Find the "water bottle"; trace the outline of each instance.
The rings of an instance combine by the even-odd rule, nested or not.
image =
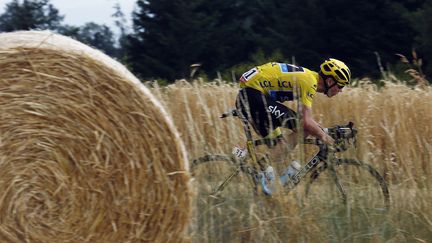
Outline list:
[[[299,162],[295,161],[291,161],[293,162],[289,165],[280,178],[281,184],[284,185],[286,184],[286,182],[301,170],[301,166]]]

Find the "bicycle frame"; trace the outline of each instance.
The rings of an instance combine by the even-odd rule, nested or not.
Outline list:
[[[319,151],[310,159],[308,163],[286,182],[291,182],[292,186],[291,189],[300,183],[301,179],[307,174],[315,168],[318,164],[323,163],[325,164],[323,169],[325,169],[327,165],[327,161],[330,153],[328,146],[318,139],[314,138],[306,138],[302,144],[311,144],[319,146]],[[278,141],[278,137],[274,138],[267,138],[254,140],[250,128],[250,126],[246,118],[240,114],[234,109],[229,112],[221,114],[221,118],[225,118],[231,116],[237,116],[241,119],[246,137],[247,141],[246,142],[247,150],[250,158],[251,158],[253,165],[257,165],[261,170],[265,170],[265,165],[257,157],[256,152],[256,147],[264,144],[268,144],[274,142],[275,144],[280,141]],[[236,170],[226,178],[213,194],[216,194],[224,189],[234,176],[238,175],[238,173],[249,165],[242,163],[240,163]],[[257,186],[256,178],[253,178],[254,182],[254,190]],[[249,173],[252,177],[257,176],[249,172]],[[316,171],[316,177],[321,171]],[[351,122],[348,126],[352,126]]]

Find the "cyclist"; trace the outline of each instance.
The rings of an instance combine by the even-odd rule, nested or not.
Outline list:
[[[300,124],[303,128],[305,136],[311,135],[332,146],[335,140],[326,133],[325,133],[320,124],[313,119],[312,112],[312,103],[316,92],[324,94],[330,98],[341,92],[344,87],[350,83],[351,77],[351,72],[345,63],[336,59],[330,58],[321,63],[319,72],[315,72],[303,67],[285,63],[270,62],[253,68],[243,74],[240,79],[240,90],[236,102],[236,107],[247,119],[257,133],[263,137],[274,136],[273,131],[280,131],[276,128],[284,127],[294,131],[284,141],[289,147],[294,148],[297,143],[297,122],[297,113],[283,104],[281,102],[294,100],[298,98],[300,102],[299,111],[301,114]],[[269,166],[265,170],[264,174],[268,181],[272,183],[274,179],[273,167]]]

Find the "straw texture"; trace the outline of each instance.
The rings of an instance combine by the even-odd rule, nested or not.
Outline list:
[[[30,31],[0,34],[0,242],[128,242],[149,241],[153,242],[182,241],[190,214],[190,201],[188,167],[185,149],[171,121],[160,104],[153,96],[125,67],[102,53],[69,38],[48,32]]]

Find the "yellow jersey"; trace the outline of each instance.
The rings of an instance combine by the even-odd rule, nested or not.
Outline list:
[[[306,68],[284,63],[272,62],[253,68],[242,75],[240,79],[240,87],[242,88],[249,87],[257,90],[263,93],[264,95],[269,96],[279,101],[287,101],[296,99],[298,97],[303,105],[310,107],[312,106],[312,102],[317,90],[317,83],[319,78],[318,73],[310,70]]]

